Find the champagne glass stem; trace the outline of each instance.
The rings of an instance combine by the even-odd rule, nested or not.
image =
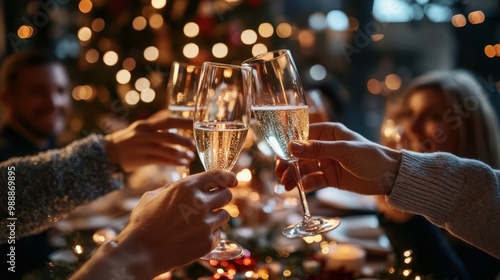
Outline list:
[[[300,199],[302,204],[302,208],[304,213],[304,217],[303,218],[305,223],[306,223],[311,220],[311,215],[309,209],[309,208],[301,178],[300,170],[297,159],[295,159],[288,161],[291,163],[293,171],[294,176],[297,183]]]

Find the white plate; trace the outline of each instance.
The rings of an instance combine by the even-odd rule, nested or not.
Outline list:
[[[321,189],[316,192],[316,196],[319,201],[327,205],[338,208],[342,209],[355,210],[364,210],[373,211],[377,209],[376,202],[374,196],[362,195],[355,193],[338,189],[331,187]]]
[[[379,226],[378,220],[375,215],[364,215],[360,216],[353,216],[342,218],[340,226],[332,231],[326,233],[326,237],[330,240],[333,240],[339,243],[345,243],[354,244],[360,246],[373,254],[386,254],[392,251],[392,247],[387,237],[383,231]]]

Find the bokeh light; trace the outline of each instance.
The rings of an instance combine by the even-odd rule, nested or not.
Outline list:
[[[227,56],[228,54],[228,46],[223,43],[216,43],[212,48],[212,53],[214,57],[219,58],[223,58]]]
[[[79,3],[78,7],[81,12],[84,13],[89,13],[92,9],[93,5],[91,1],[89,0],[81,0]]]
[[[250,29],[246,29],[248,30],[244,30],[241,34],[241,40],[244,44],[249,45],[250,45],[254,44],[257,40],[257,33],[254,31]]]
[[[142,78],[137,79],[134,85],[135,85],[135,89],[140,92],[148,88],[150,88],[151,84],[150,81],[146,78],[144,77],[140,77]]]
[[[106,65],[111,66],[115,65],[118,61],[119,58],[117,53],[113,51],[107,51],[103,56],[103,60]]]
[[[185,45],[183,49],[183,55],[188,58],[195,58],[199,53],[199,49],[198,45],[197,45],[193,43],[189,43]]]
[[[77,34],[79,40],[84,41],[84,42],[90,40],[90,39],[92,36],[92,32],[90,28],[86,27],[81,27],[83,28],[80,28]]]
[[[255,56],[259,54],[267,52],[268,50],[267,46],[261,43],[256,43],[252,48],[252,55]]]
[[[116,75],[116,81],[121,84],[126,84],[130,81],[131,77],[131,73],[127,70],[126,69],[122,69],[118,71]]]
[[[159,55],[159,51],[156,47],[152,46],[148,46],[144,51],[144,58],[149,61],[154,61],[158,59]]]
[[[463,27],[466,25],[467,21],[464,15],[462,14],[457,14],[452,17],[451,22],[453,25],[454,26],[458,28]]]
[[[130,105],[136,105],[140,100],[140,95],[137,91],[133,90],[131,90],[127,92],[124,97],[125,102]]]
[[[152,102],[155,98],[156,96],[156,94],[154,90],[150,88],[149,88],[142,90],[140,94],[140,98],[144,103],[148,103]]]
[[[92,63],[96,63],[99,59],[99,52],[95,49],[89,49],[85,54],[85,58],[87,62]]]
[[[470,23],[476,25],[474,24],[479,24],[484,22],[485,18],[485,16],[483,12],[481,11],[476,11],[469,13],[468,18]]]
[[[24,39],[31,37],[33,34],[33,28],[31,26],[27,25],[21,25],[23,26],[19,27],[17,34],[18,34],[19,38]]]
[[[166,0],[151,0],[151,5],[156,9],[160,9],[164,7],[165,7],[165,6],[167,2]]]
[[[160,28],[163,24],[164,21],[162,15],[158,14],[153,14],[149,19],[149,24],[152,28],[156,29]]]
[[[130,57],[124,59],[122,63],[122,67],[127,70],[132,71],[136,66],[136,62],[134,58]]]
[[[292,28],[290,24],[284,22],[282,23],[281,23],[277,26],[276,31],[277,35],[281,38],[287,38],[291,36],[292,34]]]
[[[142,16],[135,17],[132,23],[133,28],[138,31],[145,29],[146,25],[147,27],[147,22],[146,18]]]
[[[186,23],[183,29],[184,35],[190,38],[196,37],[199,33],[199,29],[200,31],[198,24],[197,24],[193,22],[190,22]]]
[[[103,30],[105,26],[105,21],[101,18],[97,18],[93,20],[91,26],[93,31],[95,32],[99,32]]]
[[[259,34],[264,38],[268,38],[272,36],[274,34],[274,30],[273,26],[269,23],[263,23],[259,25],[258,30]]]

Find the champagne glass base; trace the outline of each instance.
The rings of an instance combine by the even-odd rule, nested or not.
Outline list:
[[[201,257],[202,260],[230,260],[242,257],[244,252],[243,253],[243,249],[238,243],[228,240],[221,240],[217,246],[216,248],[215,248],[205,256]]]
[[[289,238],[296,238],[303,237],[312,236],[326,232],[330,231],[336,228],[340,225],[340,219],[336,218],[310,218],[299,223],[286,227],[282,232],[283,235]]]

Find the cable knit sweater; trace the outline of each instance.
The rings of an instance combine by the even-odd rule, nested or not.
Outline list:
[[[8,239],[9,235],[14,234],[16,239],[44,231],[71,212],[75,207],[85,204],[105,194],[121,187],[119,180],[113,179],[110,168],[110,164],[105,153],[103,135],[90,135],[69,145],[64,148],[47,151],[34,156],[12,158],[0,164],[0,243],[5,243]],[[14,208],[9,209],[9,200],[12,204],[12,198],[16,198]],[[15,230],[6,226],[15,224]]]
[[[391,193],[387,198],[388,204],[400,210],[422,215],[435,224],[446,229],[456,236],[493,255],[500,259],[500,172],[479,161],[459,158],[447,153],[420,154],[408,151],[403,151],[402,161]]]

